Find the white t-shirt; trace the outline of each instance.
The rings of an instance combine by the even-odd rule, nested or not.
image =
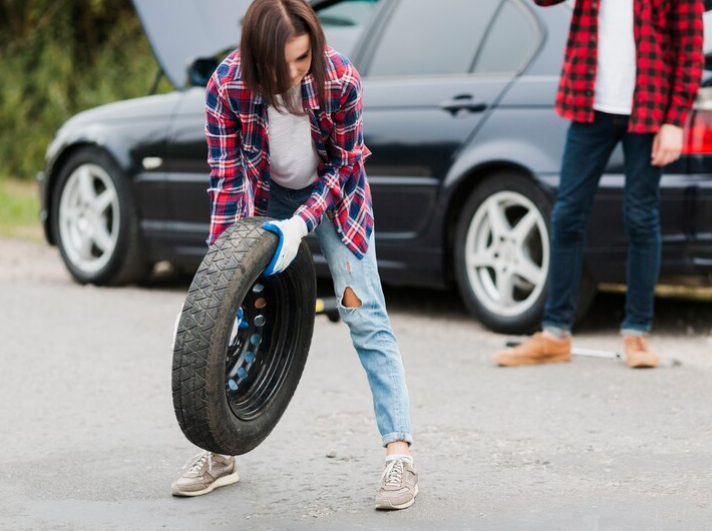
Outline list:
[[[272,180],[284,187],[297,190],[312,185],[316,178],[319,159],[311,134],[310,120],[308,115],[293,115],[284,110],[284,114],[269,106],[268,110],[270,158],[271,164],[270,171]],[[296,90],[300,89],[299,85]]]
[[[629,115],[632,111],[636,72],[636,47],[634,37],[634,16],[633,0],[599,0],[600,4],[598,27],[598,41],[597,70],[595,84],[595,90],[594,109],[608,113]]]

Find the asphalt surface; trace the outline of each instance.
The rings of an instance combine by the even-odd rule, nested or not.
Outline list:
[[[282,421],[263,445],[239,459],[240,483],[196,499],[171,498],[168,488],[188,459],[197,452],[183,437],[173,415],[170,384],[172,326],[188,286],[184,281],[158,280],[153,286],[111,289],[79,286],[71,281],[53,247],[0,239],[0,530],[220,530],[362,529],[566,531],[712,530],[712,303],[659,300],[654,345],[663,359],[662,369],[633,372],[617,361],[576,357],[572,364],[514,369],[494,368],[490,357],[508,338],[490,333],[469,317],[454,294],[389,288],[386,293],[394,328],[400,342],[411,393],[416,465],[420,474],[420,494],[413,508],[396,513],[374,512],[373,501],[383,461],[365,375],[351,346],[347,328],[318,316],[312,350],[302,382]],[[601,296],[574,340],[578,347],[620,349],[617,327],[622,315],[622,296]]]

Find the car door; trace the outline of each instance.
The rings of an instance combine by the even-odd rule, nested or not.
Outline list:
[[[207,249],[205,242],[209,231],[209,204],[207,192],[209,185],[210,168],[207,163],[207,145],[204,132],[205,120],[205,87],[193,87],[183,92],[180,106],[172,124],[167,157],[164,166],[167,182],[168,200],[171,207],[170,238],[169,244],[174,248],[174,254],[187,257],[201,257]]]
[[[475,68],[492,23],[507,2],[502,0],[479,0],[472,2],[457,0],[397,0],[387,2],[355,58],[364,80],[364,140],[373,153],[366,165],[373,196],[374,211],[378,233],[379,263],[382,269],[405,270],[405,263],[432,261],[432,271],[440,267],[441,249],[420,246],[433,222],[439,187],[460,148],[486,118],[516,73],[497,73],[495,68]]]

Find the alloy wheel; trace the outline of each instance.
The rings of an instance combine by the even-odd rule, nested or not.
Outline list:
[[[505,317],[521,315],[535,304],[546,284],[549,261],[549,237],[545,220],[538,208],[525,196],[515,191],[501,191],[491,195],[479,206],[468,227],[465,248],[465,266],[470,285],[478,300],[492,313]]]
[[[105,170],[97,164],[88,163],[78,166],[70,175],[62,192],[59,211],[59,232],[66,255],[73,265],[84,274],[90,275],[104,268],[112,257],[117,245],[120,223],[120,216],[118,195],[115,185]]]

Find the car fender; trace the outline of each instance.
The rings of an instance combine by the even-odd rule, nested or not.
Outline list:
[[[463,151],[450,169],[443,183],[440,211],[445,213],[433,227],[429,236],[446,242],[444,270],[450,271],[452,266],[450,260],[452,240],[451,229],[457,221],[459,212],[472,192],[482,180],[498,172],[505,171],[515,171],[536,181],[548,193],[553,194],[553,189],[546,184],[546,173],[538,172],[537,168],[553,167],[560,164],[560,160],[555,161],[543,150],[519,140],[499,138],[491,141],[479,143]]]
[[[141,170],[142,151],[141,146],[147,144],[154,145],[159,144],[163,151],[169,128],[169,121],[145,123],[138,123],[128,120],[124,122],[86,122],[72,126],[71,121],[62,128],[48,148],[46,156],[46,171],[37,177],[40,182],[41,210],[40,216],[47,241],[53,244],[51,225],[52,215],[51,211],[52,197],[63,162],[77,150],[86,147],[96,147],[109,155],[129,179],[133,179]],[[158,152],[153,148],[152,153]]]
[[[551,152],[523,140],[499,138],[488,142],[480,143],[465,150],[450,168],[443,184],[444,189],[449,192],[457,189],[460,183],[483,168],[495,166],[505,166],[521,168],[524,173],[534,176],[557,173],[561,160],[557,157],[553,157]]]

